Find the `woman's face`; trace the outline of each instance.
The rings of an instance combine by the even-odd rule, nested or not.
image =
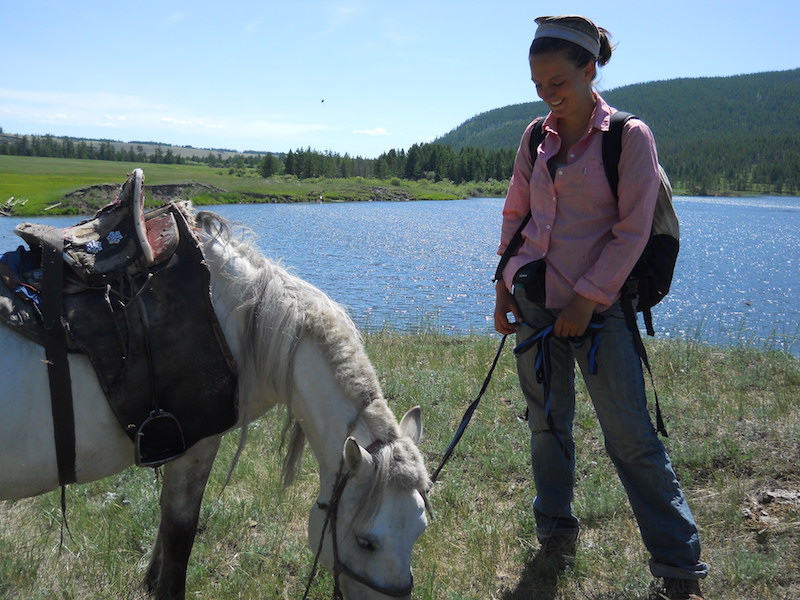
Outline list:
[[[555,116],[563,119],[572,116],[584,116],[587,112],[591,114],[595,101],[592,85],[596,67],[594,62],[589,62],[585,67],[577,67],[560,52],[545,53],[536,55],[530,57],[531,78],[535,85],[538,96],[546,103]]]

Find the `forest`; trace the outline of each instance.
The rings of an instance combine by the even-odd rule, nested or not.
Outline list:
[[[694,195],[716,195],[737,192],[776,194],[800,194],[800,111],[796,102],[800,94],[800,69],[787,71],[712,78],[691,78],[637,84],[600,92],[610,105],[635,114],[647,122],[657,139],[660,160],[677,190]],[[473,117],[431,143],[413,145],[408,149],[392,149],[373,159],[308,148],[279,152],[244,152],[201,150],[141,142],[122,143],[113,141],[3,134],[0,128],[0,154],[176,164],[200,164],[231,169],[255,169],[264,178],[286,174],[302,179],[321,177],[334,178],[356,177],[463,182],[505,181],[511,176],[516,149],[523,130],[532,119],[547,112],[542,101],[506,106]]]
[[[394,178],[413,180],[427,179],[437,181],[448,180],[454,183],[477,182],[509,179],[513,163],[515,150],[465,147],[458,150],[443,144],[416,144],[407,150],[390,150],[373,159],[317,151],[310,148],[291,150],[286,154],[268,153],[225,153],[212,151],[185,156],[185,150],[180,153],[168,146],[156,146],[154,151],[148,153],[141,144],[131,143],[123,144],[111,140],[93,141],[45,136],[5,136],[0,137],[0,154],[37,157],[88,159],[166,164],[198,164],[231,169],[255,168],[265,178],[287,174],[302,179],[321,177],[334,178],[362,177],[383,179]]]

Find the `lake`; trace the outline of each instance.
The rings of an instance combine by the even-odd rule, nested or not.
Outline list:
[[[225,217],[248,225],[256,234],[260,249],[346,306],[358,325],[365,330],[389,328],[404,332],[431,330],[449,334],[494,334],[493,325],[494,286],[491,280],[498,258],[495,254],[503,200],[495,197],[452,201],[395,203],[279,204],[233,205],[209,207]],[[721,345],[751,345],[759,348],[782,349],[800,357],[800,197],[721,198],[676,197],[675,202],[681,225],[681,249],[671,294],[653,310],[657,336],[680,338]],[[22,242],[11,232],[18,219],[0,219],[0,249],[11,250]],[[35,218],[61,227],[76,222],[75,217]]]

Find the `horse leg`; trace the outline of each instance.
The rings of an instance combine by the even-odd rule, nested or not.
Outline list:
[[[200,508],[204,492],[213,463],[220,444],[220,435],[200,441],[182,457],[163,466],[163,479],[160,500],[161,515],[158,533],[144,582],[145,587],[158,600],[185,600],[186,573],[188,562],[197,530]]]

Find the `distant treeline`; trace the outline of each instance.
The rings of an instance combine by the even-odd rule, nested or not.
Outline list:
[[[71,138],[58,138],[52,135],[36,136],[0,136],[0,154],[37,157],[86,159],[167,164],[181,164],[202,163],[217,167],[243,166],[256,167],[262,159],[263,155],[240,154],[224,159],[221,153],[210,151],[204,155],[194,155],[188,158],[172,150],[169,146],[157,145],[153,151],[148,152],[144,149],[153,145],[152,143],[128,143],[117,149],[117,144],[110,140],[95,141]]]
[[[394,149],[382,154],[376,160],[333,153],[320,153],[311,149],[291,151],[283,158],[273,155],[266,156],[261,162],[260,171],[265,178],[278,174],[293,174],[300,179],[318,177],[343,178],[357,176],[382,179],[397,178],[412,180],[426,179],[436,181],[448,180],[458,184],[466,182],[483,182],[493,180],[504,180],[509,178],[513,169],[514,152],[506,149],[488,151],[469,147],[456,151],[450,146],[430,143],[413,145],[408,151]]]
[[[168,147],[156,146],[155,150],[148,153],[143,145],[134,143],[125,144],[118,148],[111,140],[97,142],[46,136],[5,136],[0,139],[0,154],[39,157],[88,159],[145,163],[176,164],[203,164],[235,171],[254,167],[265,178],[283,174],[290,174],[302,179],[321,177],[342,178],[359,176],[367,178],[397,178],[415,180],[451,181],[455,183],[501,181],[509,178],[513,167],[514,151],[506,149],[493,150],[465,147],[457,151],[446,145],[431,143],[414,145],[408,150],[391,150],[373,159],[307,149],[290,150],[287,154],[266,153],[258,154],[239,154],[225,157],[220,153],[210,152],[204,155],[183,156]]]

